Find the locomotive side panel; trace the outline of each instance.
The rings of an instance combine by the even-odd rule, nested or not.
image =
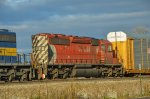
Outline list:
[[[16,42],[16,33],[12,32],[8,31],[10,30],[4,29],[0,29],[0,63],[16,63],[17,59],[17,55]]]
[[[56,63],[62,64],[61,63],[75,64],[79,64],[94,63],[92,64],[96,63],[99,63],[100,56],[98,56],[98,47],[96,46],[94,47],[90,45],[76,44],[70,44],[69,46],[65,45],[54,45],[55,48],[57,53],[55,56],[57,56],[56,61]]]
[[[55,37],[53,38],[49,38],[51,40],[48,40],[53,42],[50,42],[49,46],[54,46],[53,47],[52,49],[52,47],[48,50],[50,50],[50,52],[54,53],[54,49],[53,51],[54,48],[56,53],[58,53],[52,56],[55,56],[56,61],[55,62],[59,64],[64,63],[73,64],[77,63],[76,64],[82,63],[86,64],[84,63],[98,63],[100,58],[97,57],[99,51],[100,53],[99,48],[99,46],[92,46],[90,42],[89,43],[90,39],[89,40],[86,38],[84,43],[84,37],[83,39],[79,38],[78,39],[74,39],[74,37],[67,37],[66,35],[66,37],[59,35],[59,37]],[[54,38],[55,38],[56,41],[54,43]]]

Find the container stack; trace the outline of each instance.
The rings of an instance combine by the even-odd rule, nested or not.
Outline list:
[[[15,63],[17,59],[17,55],[16,42],[16,33],[14,32],[10,32],[9,30],[5,29],[0,29],[0,63]]]

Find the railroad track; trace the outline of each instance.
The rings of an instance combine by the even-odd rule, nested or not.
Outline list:
[[[48,79],[44,80],[39,80],[25,81],[19,82],[21,81],[14,81],[10,82],[0,81],[0,85],[5,84],[24,84],[39,83],[55,83],[60,82],[58,83],[63,82],[75,82],[90,81],[117,81],[132,80],[140,80],[140,78],[138,77],[115,77],[117,78],[112,77],[109,77],[105,78],[74,78],[60,79],[50,79],[52,80]],[[150,78],[150,76],[146,76],[148,77],[141,77],[141,79],[145,80],[149,80]]]

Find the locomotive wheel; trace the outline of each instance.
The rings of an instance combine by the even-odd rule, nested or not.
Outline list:
[[[22,75],[19,79],[20,82],[24,81],[24,79]]]
[[[10,74],[8,77],[8,82],[11,82],[12,80],[12,76]]]
[[[30,72],[28,72],[27,76],[27,80],[29,81],[33,80],[31,78]]]
[[[66,79],[68,77],[68,73],[64,73],[63,75],[63,79]]]
[[[113,70],[110,68],[108,71],[108,72],[107,76],[110,77],[112,77],[113,73]]]
[[[25,75],[22,75],[19,80],[21,82],[26,80]]]
[[[53,74],[53,77],[51,78],[55,79],[58,78],[58,73]]]
[[[12,80],[12,76],[10,74],[7,79],[6,78],[5,82],[11,82]]]
[[[53,72],[52,79],[54,79],[58,78],[58,69],[54,69]]]
[[[105,73],[103,71],[101,74],[102,79],[103,78],[105,78]]]

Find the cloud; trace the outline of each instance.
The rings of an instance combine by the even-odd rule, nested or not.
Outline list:
[[[13,4],[18,3],[29,2],[31,0],[6,0],[7,2],[11,4],[11,3],[15,3]]]
[[[12,30],[19,31],[24,30],[29,28],[27,24],[20,24],[18,25],[0,25],[1,28],[7,28]]]
[[[27,7],[27,4],[28,6],[31,2],[30,1],[32,0],[5,0],[5,1],[4,5],[12,10],[20,10],[25,7]]]
[[[149,28],[150,26],[150,19],[149,21],[150,14],[149,5],[148,1],[144,0],[130,1],[128,0],[124,1],[116,0],[115,2],[111,0],[107,0],[109,1],[107,2],[104,0],[99,1],[95,0],[76,0],[72,1],[68,0],[0,0],[0,14],[1,12],[0,19],[1,19],[0,24],[0,28],[6,28],[10,30],[15,31],[17,34],[17,40],[19,49],[30,49],[31,47],[31,35],[37,33],[44,32],[63,33],[63,34],[87,36],[101,38],[105,37],[106,34],[111,31],[116,31],[120,30],[124,31],[132,29],[133,27],[140,26],[145,26]]]
[[[44,4],[49,0],[1,0],[5,3],[2,4],[4,4],[11,7],[15,9],[19,8],[28,8],[30,6],[31,7],[32,6],[36,6]],[[17,9],[19,10],[21,9]]]
[[[124,13],[140,12],[144,11],[148,11],[150,10],[146,8],[146,4],[143,0],[143,2],[136,1],[138,2],[121,1],[123,2],[109,2],[109,3],[102,0],[103,1],[91,0],[86,0],[86,2],[81,0],[69,1],[71,0],[20,0],[22,1],[18,0],[6,0],[4,1],[8,3],[5,3],[5,5],[8,5],[0,9],[1,17],[0,15],[1,23],[10,24],[12,23],[15,24],[19,22],[28,21],[34,21],[38,20],[39,21],[47,19],[50,16],[56,16],[77,15],[95,15],[102,14],[104,17],[104,14],[110,14],[113,18],[113,14],[116,13],[120,13],[120,15]],[[140,5],[140,7],[138,3],[142,4]],[[11,15],[11,19],[10,17]]]
[[[150,12],[146,11],[142,12],[138,12],[120,13],[114,13],[96,14],[87,14],[63,15],[53,15],[48,17],[48,18],[41,20],[25,21],[15,24],[5,25],[1,24],[0,27],[3,28],[7,28],[11,30],[13,30],[20,33],[25,33],[29,35],[40,32],[53,32],[57,33],[61,32],[68,33],[68,34],[72,32],[72,33],[76,32],[80,34],[78,35],[82,35],[83,34],[79,32],[84,32],[83,35],[87,33],[91,33],[94,29],[95,31],[96,32],[102,30],[105,28],[114,26],[118,26],[119,27],[121,25],[125,26],[129,25],[129,26],[137,24],[146,24],[150,22],[146,20],[145,22],[142,18],[143,17],[150,16]]]
[[[0,4],[3,4],[5,1],[6,0],[0,0]]]
[[[11,29],[19,31],[28,29],[32,28],[33,29],[38,29],[40,25],[41,26],[54,26],[56,25],[60,26],[60,24],[62,28],[67,27],[86,25],[87,25],[86,23],[92,24],[92,25],[97,23],[106,22],[101,25],[109,24],[107,23],[111,24],[111,22],[119,20],[121,21],[125,20],[125,21],[131,18],[138,18],[146,16],[150,16],[150,12],[149,11],[145,11],[143,12],[138,12],[122,13],[113,13],[97,14],[83,14],[67,15],[54,15],[50,16],[46,19],[40,20],[29,21],[17,23],[16,25],[1,25],[2,28],[11,28]],[[40,27],[42,28],[44,27]]]
[[[137,17],[141,17],[149,15],[150,17],[150,12],[148,11],[144,11],[146,12],[137,12],[123,13],[113,13],[99,14],[95,15],[85,14],[69,15],[62,16],[56,15],[50,17],[51,20],[56,21],[61,21],[59,22],[63,21],[66,22],[71,21],[75,22],[79,21],[79,22],[83,21],[88,22],[94,22],[98,20],[105,21],[103,20],[108,20],[125,18]]]

